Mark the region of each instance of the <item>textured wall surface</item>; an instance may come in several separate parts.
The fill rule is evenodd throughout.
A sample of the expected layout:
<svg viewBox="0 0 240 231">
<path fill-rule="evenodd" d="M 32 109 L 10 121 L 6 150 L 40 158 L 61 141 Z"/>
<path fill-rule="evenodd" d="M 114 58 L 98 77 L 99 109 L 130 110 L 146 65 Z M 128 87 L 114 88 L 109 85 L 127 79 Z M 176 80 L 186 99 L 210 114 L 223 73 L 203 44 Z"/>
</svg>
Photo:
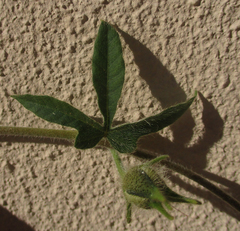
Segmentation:
<svg viewBox="0 0 240 231">
<path fill-rule="evenodd" d="M 97 97 L 92 84 L 91 63 L 94 42 L 102 19 L 118 27 L 122 43 L 126 69 L 125 82 L 115 119 L 119 121 L 132 122 L 157 113 L 166 107 L 185 100 L 193 95 L 194 90 L 199 90 L 199 95 L 187 113 L 173 125 L 156 134 L 143 139 L 140 145 L 160 154 L 169 154 L 173 160 L 189 167 L 205 177 L 236 198 L 240 200 L 240 142 L 240 64 L 240 4 L 238 0 L 171 0 L 140 0 L 96 0 L 92 1 L 84 0 L 59 1 L 0 0 L 0 126 L 18 126 L 46 128 L 63 128 L 58 125 L 50 124 L 24 109 L 17 101 L 9 97 L 13 94 L 27 94 L 49 95 L 69 103 L 91 116 L 101 117 L 97 104 Z M 201 206 L 175 204 L 175 209 L 171 212 L 175 217 L 175 221 L 169 221 L 156 210 L 146 211 L 135 207 L 131 225 L 126 224 L 126 207 L 119 183 L 119 179 L 109 151 L 101 149 L 80 150 L 60 145 L 0 142 L 0 230 L 22 231 L 73 230 L 166 230 L 170 231 L 179 230 L 239 230 L 240 214 L 194 182 L 175 174 L 170 175 L 169 183 L 176 191 L 204 202 Z M 137 164 L 137 159 L 124 157 L 126 164 Z"/>
</svg>

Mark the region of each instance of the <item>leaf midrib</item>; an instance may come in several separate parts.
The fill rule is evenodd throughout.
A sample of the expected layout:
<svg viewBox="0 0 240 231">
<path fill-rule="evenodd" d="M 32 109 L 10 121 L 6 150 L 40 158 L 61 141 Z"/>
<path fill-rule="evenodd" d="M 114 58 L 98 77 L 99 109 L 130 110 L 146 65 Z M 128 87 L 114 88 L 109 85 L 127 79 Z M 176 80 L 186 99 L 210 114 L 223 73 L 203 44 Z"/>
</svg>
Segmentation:
<svg viewBox="0 0 240 231">
<path fill-rule="evenodd" d="M 102 131 L 102 126 L 96 121 L 87 116 L 83 113 L 76 108 L 69 104 L 72 107 L 79 112 L 76 113 L 83 114 L 85 116 L 86 116 L 86 118 L 81 120 L 81 119 L 75 117 L 74 115 L 68 114 L 64 111 L 59 110 L 59 108 L 55 108 L 57 109 L 56 111 L 64 116 L 67 116 L 74 119 L 75 121 L 79 121 L 88 125 L 95 128 L 96 129 L 100 131 Z M 40 105 L 44 108 L 54 111 L 54 108 L 46 106 L 47 105 L 43 105 L 38 103 L 38 105 Z M 25 101 L 34 105 L 35 104 L 37 104 L 37 102 L 32 103 L 34 102 L 27 100 L 25 100 Z M 41 110 L 39 107 L 36 112 Z M 72 125 L 72 122 L 71 123 Z M 94 123 L 96 124 L 93 124 Z M 95 125 L 97 126 L 94 126 Z"/>
</svg>

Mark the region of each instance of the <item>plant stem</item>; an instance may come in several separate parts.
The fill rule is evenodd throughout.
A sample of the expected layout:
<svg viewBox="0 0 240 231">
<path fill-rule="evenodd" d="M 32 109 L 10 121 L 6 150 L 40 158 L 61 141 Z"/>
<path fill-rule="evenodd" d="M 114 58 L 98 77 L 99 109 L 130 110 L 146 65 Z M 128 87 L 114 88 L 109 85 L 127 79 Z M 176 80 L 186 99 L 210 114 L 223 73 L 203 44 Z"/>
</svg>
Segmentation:
<svg viewBox="0 0 240 231">
<path fill-rule="evenodd" d="M 121 178 L 123 179 L 124 175 L 125 175 L 125 171 L 120 158 L 117 151 L 116 150 L 111 148 L 110 150 L 111 152 L 115 163 Z"/>
<path fill-rule="evenodd" d="M 45 129 L 36 128 L 14 127 L 4 127 L 0 126 L 0 142 L 26 142 L 43 143 L 47 143 L 74 146 L 74 141 L 77 135 L 77 130 L 67 130 Z M 240 212 L 240 202 L 236 200 L 209 181 L 204 178 L 196 173 L 186 168 L 179 164 L 171 162 L 167 160 L 162 160 L 161 163 L 168 168 L 185 176 L 201 185 L 220 198 L 228 204 L 239 212 Z M 144 150 L 139 149 L 135 153 L 131 154 L 139 158 L 148 159 L 152 159 L 154 158 L 151 152 Z M 122 166 L 121 161 L 115 150 L 112 154 L 115 162 L 117 166 L 119 172 L 121 176 L 124 176 L 124 170 Z M 102 139 L 98 145 L 98 146 L 110 148 L 109 143 Z"/>
<path fill-rule="evenodd" d="M 53 144 L 69 146 L 74 146 L 75 139 L 78 133 L 77 130 L 70 130 L 48 129 L 36 128 L 20 127 L 16 127 L 0 126 L 0 142 L 13 142 L 34 143 L 40 143 Z M 98 146 L 105 147 L 109 148 L 110 146 L 109 142 L 105 142 L 108 140 L 103 139 L 99 142 Z"/>
<path fill-rule="evenodd" d="M 72 146 L 76 137 L 78 133 L 76 130 L 68 130 L 46 129 L 38 128 L 16 127 L 6 127 L 0 126 L 0 142 L 25 142 L 44 143 L 59 144 L 68 145 Z"/>
</svg>

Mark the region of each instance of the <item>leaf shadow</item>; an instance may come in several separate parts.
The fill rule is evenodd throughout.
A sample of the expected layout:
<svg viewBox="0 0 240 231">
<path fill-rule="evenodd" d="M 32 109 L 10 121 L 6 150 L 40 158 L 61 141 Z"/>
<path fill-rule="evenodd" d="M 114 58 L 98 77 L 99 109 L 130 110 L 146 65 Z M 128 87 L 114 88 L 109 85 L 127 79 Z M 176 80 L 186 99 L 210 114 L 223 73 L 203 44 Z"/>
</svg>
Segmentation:
<svg viewBox="0 0 240 231">
<path fill-rule="evenodd" d="M 4 207 L 0 206 L 0 230 L 3 231 L 34 231 L 34 230 L 31 226 L 27 224 L 23 221 L 21 220 L 11 213 L 6 209 Z"/>
<path fill-rule="evenodd" d="M 186 101 L 187 97 L 185 93 L 176 81 L 174 77 L 163 65 L 157 58 L 147 47 L 131 36 L 123 31 L 121 29 L 117 28 L 118 31 L 124 39 L 126 43 L 132 51 L 134 56 L 134 60 L 140 71 L 140 75 L 148 84 L 153 96 L 158 99 L 161 104 L 162 108 L 166 108 L 179 103 Z M 193 134 L 193 130 L 195 123 L 189 109 L 185 114 L 172 125 L 170 126 L 173 133 L 174 141 L 179 143 L 184 144 L 188 143 L 191 139 Z"/>
<path fill-rule="evenodd" d="M 200 92 L 199 97 L 203 105 L 202 120 L 205 130 L 198 142 L 188 149 L 186 145 L 191 139 L 193 135 L 193 130 L 195 123 L 190 111 L 189 110 L 169 128 L 173 131 L 173 141 L 170 140 L 158 134 L 153 134 L 146 136 L 139 140 L 138 147 L 149 150 L 157 155 L 162 154 L 168 154 L 172 161 L 179 163 L 191 169 L 206 178 L 222 185 L 226 186 L 233 197 L 240 199 L 238 194 L 236 192 L 240 192 L 240 185 L 223 178 L 217 176 L 204 170 L 207 165 L 207 159 L 206 157 L 211 147 L 222 138 L 224 123 L 217 110 Z M 125 32 L 118 28 L 116 28 L 123 38 L 133 53 L 135 62 L 139 68 L 141 77 L 146 81 L 154 97 L 156 97 L 160 102 L 163 108 L 165 108 L 180 102 L 186 101 L 186 95 L 176 81 L 174 77 L 163 65 L 147 47 Z M 197 195 L 208 200 L 216 207 L 234 217 L 240 220 L 240 216 L 232 208 L 210 193 L 185 183 L 179 178 L 174 176 L 172 181 L 186 190 L 194 192 Z"/>
</svg>

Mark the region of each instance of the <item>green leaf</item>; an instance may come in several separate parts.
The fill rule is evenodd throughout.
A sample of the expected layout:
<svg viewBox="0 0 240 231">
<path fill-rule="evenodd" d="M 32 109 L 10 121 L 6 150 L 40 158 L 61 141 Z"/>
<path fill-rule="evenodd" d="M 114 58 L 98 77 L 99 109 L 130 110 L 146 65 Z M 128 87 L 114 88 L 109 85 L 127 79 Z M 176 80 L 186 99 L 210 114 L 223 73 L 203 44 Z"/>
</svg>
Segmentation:
<svg viewBox="0 0 240 231">
<path fill-rule="evenodd" d="M 61 101 L 49 96 L 36 96 L 26 94 L 28 95 L 17 95 L 11 96 L 20 102 L 24 107 L 32 112 L 39 117 L 50 122 L 56 123 L 65 126 L 71 127 L 77 129 L 79 133 L 76 139 L 75 143 L 75 147 L 83 149 L 93 147 L 100 141 L 104 134 L 103 129 L 100 124 L 90 118 L 80 111 L 69 104 L 65 102 Z"/>
<path fill-rule="evenodd" d="M 131 153 L 136 149 L 137 145 L 137 140 L 142 136 L 152 133 L 156 132 L 170 125 L 183 115 L 185 111 L 189 108 L 196 96 L 197 92 L 196 92 L 194 97 L 183 103 L 173 106 L 154 116 L 149 117 L 143 120 L 139 121 L 135 123 L 125 124 L 112 129 L 108 134 L 107 137 L 113 147 L 121 153 Z"/>
<path fill-rule="evenodd" d="M 125 68 L 124 61 L 122 55 L 122 49 L 120 40 L 118 34 L 115 29 L 106 22 L 102 21 L 98 33 L 95 43 L 92 63 L 93 83 L 98 96 L 98 102 L 100 110 L 103 115 L 104 119 L 104 127 L 106 132 L 111 128 L 112 121 L 116 111 L 117 103 L 120 97 L 122 88 L 124 81 Z"/>
</svg>

